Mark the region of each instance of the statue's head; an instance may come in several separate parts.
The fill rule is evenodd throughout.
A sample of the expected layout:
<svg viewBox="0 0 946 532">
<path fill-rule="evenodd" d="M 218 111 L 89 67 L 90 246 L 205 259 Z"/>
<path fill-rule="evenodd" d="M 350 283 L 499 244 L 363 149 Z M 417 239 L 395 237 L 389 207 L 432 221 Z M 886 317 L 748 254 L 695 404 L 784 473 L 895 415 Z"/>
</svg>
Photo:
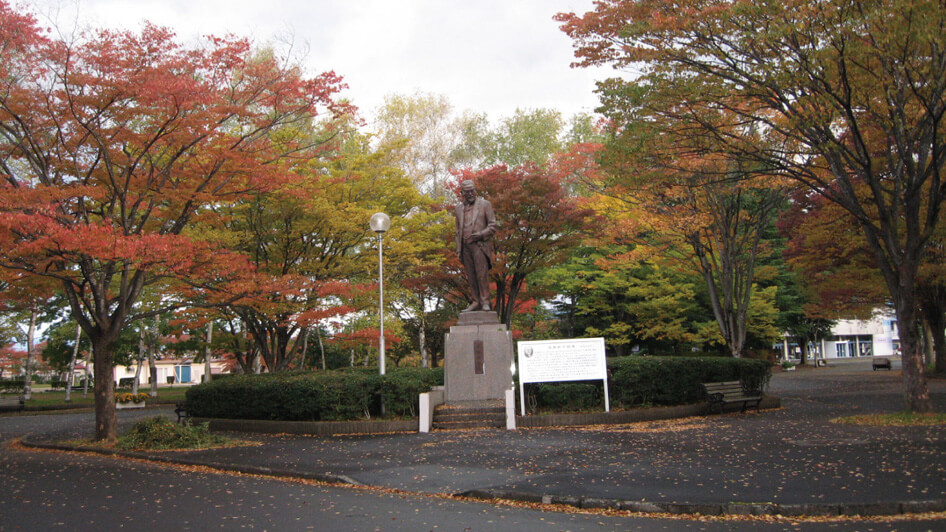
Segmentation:
<svg viewBox="0 0 946 532">
<path fill-rule="evenodd" d="M 465 180 L 460 184 L 461 195 L 464 202 L 468 204 L 472 204 L 475 200 L 476 196 L 476 191 L 474 182 L 471 180 Z"/>
</svg>

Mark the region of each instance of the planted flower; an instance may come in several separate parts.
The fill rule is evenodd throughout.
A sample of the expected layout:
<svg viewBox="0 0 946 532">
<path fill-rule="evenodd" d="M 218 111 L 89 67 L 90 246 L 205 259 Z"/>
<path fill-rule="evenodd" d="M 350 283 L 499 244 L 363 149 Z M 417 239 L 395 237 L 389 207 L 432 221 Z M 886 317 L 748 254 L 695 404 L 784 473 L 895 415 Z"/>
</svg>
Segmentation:
<svg viewBox="0 0 946 532">
<path fill-rule="evenodd" d="M 120 404 L 124 404 L 133 403 L 138 404 L 143 403 L 149 398 L 149 394 L 145 392 L 140 392 L 136 394 L 126 392 L 116 394 L 116 402 Z"/>
<path fill-rule="evenodd" d="M 121 404 L 126 404 L 134 401 L 134 394 L 130 393 L 120 393 L 116 395 L 116 401 Z"/>
</svg>

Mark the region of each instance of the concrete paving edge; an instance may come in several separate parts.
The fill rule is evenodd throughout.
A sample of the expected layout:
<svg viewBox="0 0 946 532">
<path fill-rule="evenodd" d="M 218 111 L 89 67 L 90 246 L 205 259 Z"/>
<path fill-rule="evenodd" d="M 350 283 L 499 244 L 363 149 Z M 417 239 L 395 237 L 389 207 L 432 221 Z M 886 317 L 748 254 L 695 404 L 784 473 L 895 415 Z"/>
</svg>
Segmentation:
<svg viewBox="0 0 946 532">
<path fill-rule="evenodd" d="M 760 502 L 696 503 L 637 501 L 575 496 L 541 495 L 497 489 L 479 489 L 456 494 L 463 497 L 485 500 L 503 500 L 568 506 L 585 509 L 605 509 L 622 510 L 640 513 L 660 513 L 686 515 L 779 515 L 787 517 L 820 516 L 882 516 L 946 511 L 946 499 L 866 503 L 833 503 L 787 504 Z"/>
<path fill-rule="evenodd" d="M 180 466 L 196 466 L 243 474 L 310 480 L 334 484 L 344 484 L 358 486 L 363 485 L 348 476 L 326 473 L 302 472 L 294 470 L 282 470 L 258 466 L 214 462 L 206 460 L 164 456 L 141 452 L 124 451 L 115 449 L 107 449 L 96 447 L 43 442 L 36 442 L 23 439 L 20 443 L 26 447 L 49 450 L 90 453 L 116 457 L 121 457 Z"/>
<path fill-rule="evenodd" d="M 418 419 L 391 420 L 329 421 L 313 422 L 293 421 L 251 420 L 208 418 L 192 418 L 192 422 L 199 423 L 209 422 L 211 430 L 256 433 L 307 435 L 320 435 L 325 436 L 341 434 L 377 434 L 399 432 L 418 432 Z"/>
</svg>

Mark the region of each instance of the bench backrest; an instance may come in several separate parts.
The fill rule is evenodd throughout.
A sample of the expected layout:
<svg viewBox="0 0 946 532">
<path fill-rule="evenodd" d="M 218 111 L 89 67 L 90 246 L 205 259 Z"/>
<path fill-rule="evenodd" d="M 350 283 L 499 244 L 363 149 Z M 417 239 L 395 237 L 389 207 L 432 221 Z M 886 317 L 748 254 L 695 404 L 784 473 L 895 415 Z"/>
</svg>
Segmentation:
<svg viewBox="0 0 946 532">
<path fill-rule="evenodd" d="M 702 383 L 703 388 L 708 395 L 720 393 L 726 396 L 741 396 L 745 394 L 745 391 L 740 381 L 725 381 L 727 382 Z"/>
</svg>

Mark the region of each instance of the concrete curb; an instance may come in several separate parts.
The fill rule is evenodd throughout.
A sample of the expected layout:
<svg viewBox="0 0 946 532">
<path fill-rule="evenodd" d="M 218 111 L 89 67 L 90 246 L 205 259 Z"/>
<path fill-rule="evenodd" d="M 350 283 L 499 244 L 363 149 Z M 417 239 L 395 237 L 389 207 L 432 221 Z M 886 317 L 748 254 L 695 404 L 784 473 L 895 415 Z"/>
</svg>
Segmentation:
<svg viewBox="0 0 946 532">
<path fill-rule="evenodd" d="M 418 432 L 418 419 L 392 420 L 336 421 L 338 422 L 326 421 L 315 422 L 295 421 L 248 420 L 212 418 L 199 418 L 195 417 L 190 420 L 195 423 L 209 423 L 212 431 L 224 431 L 275 434 L 312 435 L 320 435 L 324 436 L 342 434 L 378 434 L 398 432 Z"/>
<path fill-rule="evenodd" d="M 50 450 L 99 454 L 106 456 L 130 458 L 159 463 L 186 466 L 197 466 L 244 474 L 311 480 L 334 484 L 342 484 L 356 486 L 364 485 L 347 476 L 328 473 L 320 473 L 280 470 L 266 467 L 214 462 L 213 461 L 163 456 L 153 454 L 100 448 L 88 446 L 73 446 L 69 445 L 21 440 L 21 444 L 26 447 Z"/>
<path fill-rule="evenodd" d="M 775 515 L 790 517 L 815 516 L 883 516 L 946 511 L 946 499 L 866 503 L 819 503 L 787 504 L 760 502 L 698 503 L 635 501 L 590 497 L 550 495 L 541 495 L 497 489 L 477 489 L 457 494 L 457 496 L 483 500 L 503 500 L 568 506 L 584 509 L 603 509 L 622 510 L 640 513 L 659 513 L 683 515 L 748 515 L 752 516 Z"/>
</svg>

